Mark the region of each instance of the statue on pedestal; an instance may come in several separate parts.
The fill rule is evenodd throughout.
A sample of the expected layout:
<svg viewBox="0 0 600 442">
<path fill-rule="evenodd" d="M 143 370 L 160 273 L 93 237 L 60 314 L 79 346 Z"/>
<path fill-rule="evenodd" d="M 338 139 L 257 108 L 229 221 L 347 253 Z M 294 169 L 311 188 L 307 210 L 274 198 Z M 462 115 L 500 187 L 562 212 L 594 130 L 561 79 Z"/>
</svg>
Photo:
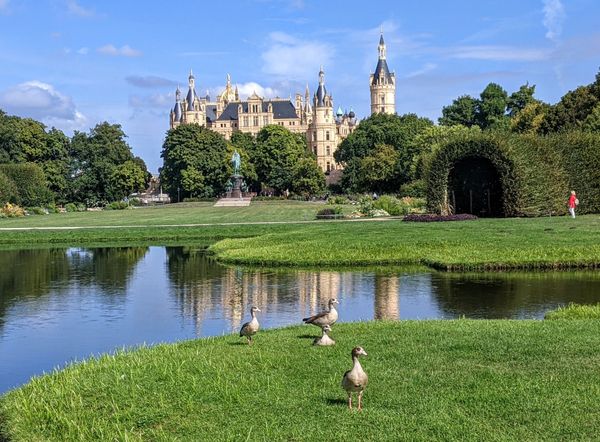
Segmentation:
<svg viewBox="0 0 600 442">
<path fill-rule="evenodd" d="M 233 176 L 238 176 L 240 175 L 241 163 L 241 159 L 240 155 L 237 150 L 235 150 L 232 156 L 231 161 L 233 168 Z"/>
</svg>

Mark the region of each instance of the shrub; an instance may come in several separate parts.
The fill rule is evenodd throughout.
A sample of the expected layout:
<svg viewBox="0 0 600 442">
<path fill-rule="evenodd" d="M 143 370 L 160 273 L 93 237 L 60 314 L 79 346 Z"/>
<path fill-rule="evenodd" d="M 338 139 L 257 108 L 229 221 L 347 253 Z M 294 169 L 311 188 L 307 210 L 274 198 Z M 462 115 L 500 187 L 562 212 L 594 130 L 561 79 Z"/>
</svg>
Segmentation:
<svg viewBox="0 0 600 442">
<path fill-rule="evenodd" d="M 389 195 L 383 195 L 377 199 L 373 201 L 373 208 L 382 210 L 393 216 L 399 216 L 408 214 L 410 210 L 410 206 L 408 202 Z"/>
<path fill-rule="evenodd" d="M 65 205 L 65 210 L 68 212 L 74 212 L 78 211 L 77 205 L 73 203 L 69 203 Z"/>
<path fill-rule="evenodd" d="M 427 190 L 425 181 L 421 179 L 404 184 L 400 188 L 400 195 L 404 197 L 425 198 Z"/>
<path fill-rule="evenodd" d="M 502 211 L 505 216 L 536 216 L 566 213 L 565 194 L 568 185 L 567 176 L 563 168 L 561 155 L 550 144 L 545 138 L 526 135 L 510 135 L 493 133 L 463 135 L 452 138 L 434 153 L 426 171 L 427 181 L 427 203 L 430 211 L 441 214 L 448 211 L 449 206 L 448 185 L 449 175 L 456 162 L 468 158 L 484 158 L 492 164 L 498 173 L 501 189 Z"/>
<path fill-rule="evenodd" d="M 106 206 L 105 207 L 106 210 L 121 210 L 128 209 L 129 207 L 128 203 L 127 203 L 123 201 L 118 201 L 110 203 Z"/>
<path fill-rule="evenodd" d="M 327 204 L 332 205 L 345 205 L 350 204 L 350 200 L 347 197 L 343 196 L 332 196 L 328 198 L 327 203 Z"/>
<path fill-rule="evenodd" d="M 185 198 L 184 197 L 183 202 L 212 202 L 216 201 L 216 198 L 208 197 L 191 197 L 187 198 Z"/>
<path fill-rule="evenodd" d="M 13 217 L 20 217 L 25 216 L 25 210 L 19 206 L 10 203 L 6 203 L 0 211 L 0 212 L 3 216 L 4 217 L 12 218 Z"/>
<path fill-rule="evenodd" d="M 361 196 L 358 200 L 359 208 L 359 212 L 366 216 L 370 216 L 370 214 L 374 209 L 374 201 L 372 197 L 370 196 Z"/>
<path fill-rule="evenodd" d="M 133 206 L 139 207 L 143 205 L 142 201 L 138 198 L 132 198 L 130 200 L 129 198 L 129 203 L 132 207 Z"/>
<path fill-rule="evenodd" d="M 343 211 L 342 207 L 336 206 L 332 207 L 328 207 L 321 209 L 317 212 L 316 217 L 318 219 L 332 219 L 343 218 Z"/>
<path fill-rule="evenodd" d="M 27 214 L 42 215 L 46 215 L 49 213 L 48 209 L 43 208 L 39 207 L 31 207 L 33 208 L 29 208 L 26 210 Z"/>
<path fill-rule="evenodd" d="M 479 218 L 477 216 L 469 214 L 447 215 L 425 214 L 410 214 L 404 217 L 403 221 L 412 222 L 433 222 L 456 221 L 461 221 L 476 220 Z"/>
<path fill-rule="evenodd" d="M 593 305 L 583 305 L 571 303 L 567 306 L 564 306 L 552 311 L 547 312 L 545 315 L 545 319 L 555 320 L 556 319 L 600 319 L 600 303 Z"/>
<path fill-rule="evenodd" d="M 18 191 L 16 186 L 13 180 L 9 178 L 6 174 L 0 171 L 0 204 L 3 204 L 7 202 L 16 203 L 18 196 Z"/>
<path fill-rule="evenodd" d="M 18 164 L 0 164 L 0 172 L 12 180 L 16 188 L 17 193 L 13 201 L 18 204 L 28 206 L 43 206 L 53 200 L 53 194 L 48 188 L 44 172 L 39 165 L 32 163 L 20 163 Z"/>
</svg>

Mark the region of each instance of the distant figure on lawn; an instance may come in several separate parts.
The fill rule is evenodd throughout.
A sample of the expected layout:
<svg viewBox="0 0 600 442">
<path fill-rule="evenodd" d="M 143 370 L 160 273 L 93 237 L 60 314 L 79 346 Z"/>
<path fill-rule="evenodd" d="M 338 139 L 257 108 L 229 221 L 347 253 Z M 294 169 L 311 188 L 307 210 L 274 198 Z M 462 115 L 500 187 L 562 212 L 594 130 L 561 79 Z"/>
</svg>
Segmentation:
<svg viewBox="0 0 600 442">
<path fill-rule="evenodd" d="M 568 201 L 569 213 L 571 214 L 572 218 L 575 218 L 575 209 L 578 204 L 579 204 L 579 200 L 577 198 L 576 193 L 573 189 L 572 191 Z"/>
</svg>

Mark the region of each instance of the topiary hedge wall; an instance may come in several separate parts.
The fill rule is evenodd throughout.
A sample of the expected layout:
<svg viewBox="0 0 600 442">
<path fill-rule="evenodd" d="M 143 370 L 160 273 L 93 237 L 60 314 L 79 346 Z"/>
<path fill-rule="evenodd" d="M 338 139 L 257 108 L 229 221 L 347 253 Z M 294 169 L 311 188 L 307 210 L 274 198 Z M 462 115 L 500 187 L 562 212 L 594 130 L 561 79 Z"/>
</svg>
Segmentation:
<svg viewBox="0 0 600 442">
<path fill-rule="evenodd" d="M 568 178 L 562 165 L 563 161 L 561 154 L 551 146 L 547 140 L 541 137 L 492 133 L 462 135 L 451 139 L 435 152 L 428 163 L 426 173 L 428 210 L 437 213 L 443 212 L 448 205 L 448 183 L 449 175 L 455 163 L 463 158 L 476 157 L 488 159 L 497 170 L 502 188 L 502 205 L 505 216 L 539 216 L 566 213 L 566 200 L 568 188 Z"/>
<path fill-rule="evenodd" d="M 569 189 L 565 189 L 564 196 L 565 205 L 570 191 L 575 190 L 580 203 L 577 209 L 578 214 L 593 213 L 600 213 L 600 133 L 568 132 L 551 136 L 547 140 L 554 150 L 561 153 L 563 160 L 563 166 L 567 173 Z"/>
</svg>

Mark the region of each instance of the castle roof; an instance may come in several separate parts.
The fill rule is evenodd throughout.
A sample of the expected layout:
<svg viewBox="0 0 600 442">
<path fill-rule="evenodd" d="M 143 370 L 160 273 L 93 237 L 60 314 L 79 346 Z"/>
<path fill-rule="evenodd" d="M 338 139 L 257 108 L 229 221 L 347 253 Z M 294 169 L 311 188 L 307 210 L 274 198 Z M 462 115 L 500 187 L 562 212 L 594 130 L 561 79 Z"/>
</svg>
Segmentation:
<svg viewBox="0 0 600 442">
<path fill-rule="evenodd" d="M 270 100 L 262 102 L 262 112 L 268 112 L 269 102 L 272 106 L 273 114 L 273 119 L 292 119 L 297 118 L 295 107 L 289 100 Z M 230 102 L 225 108 L 217 120 L 218 121 L 239 120 L 238 107 L 240 104 L 244 113 L 248 113 L 248 102 Z"/>
<path fill-rule="evenodd" d="M 379 78 L 382 76 L 389 82 L 392 82 L 393 74 L 390 73 L 386 60 L 379 58 L 375 71 L 373 75 L 373 79 L 372 84 L 376 84 Z"/>
</svg>

